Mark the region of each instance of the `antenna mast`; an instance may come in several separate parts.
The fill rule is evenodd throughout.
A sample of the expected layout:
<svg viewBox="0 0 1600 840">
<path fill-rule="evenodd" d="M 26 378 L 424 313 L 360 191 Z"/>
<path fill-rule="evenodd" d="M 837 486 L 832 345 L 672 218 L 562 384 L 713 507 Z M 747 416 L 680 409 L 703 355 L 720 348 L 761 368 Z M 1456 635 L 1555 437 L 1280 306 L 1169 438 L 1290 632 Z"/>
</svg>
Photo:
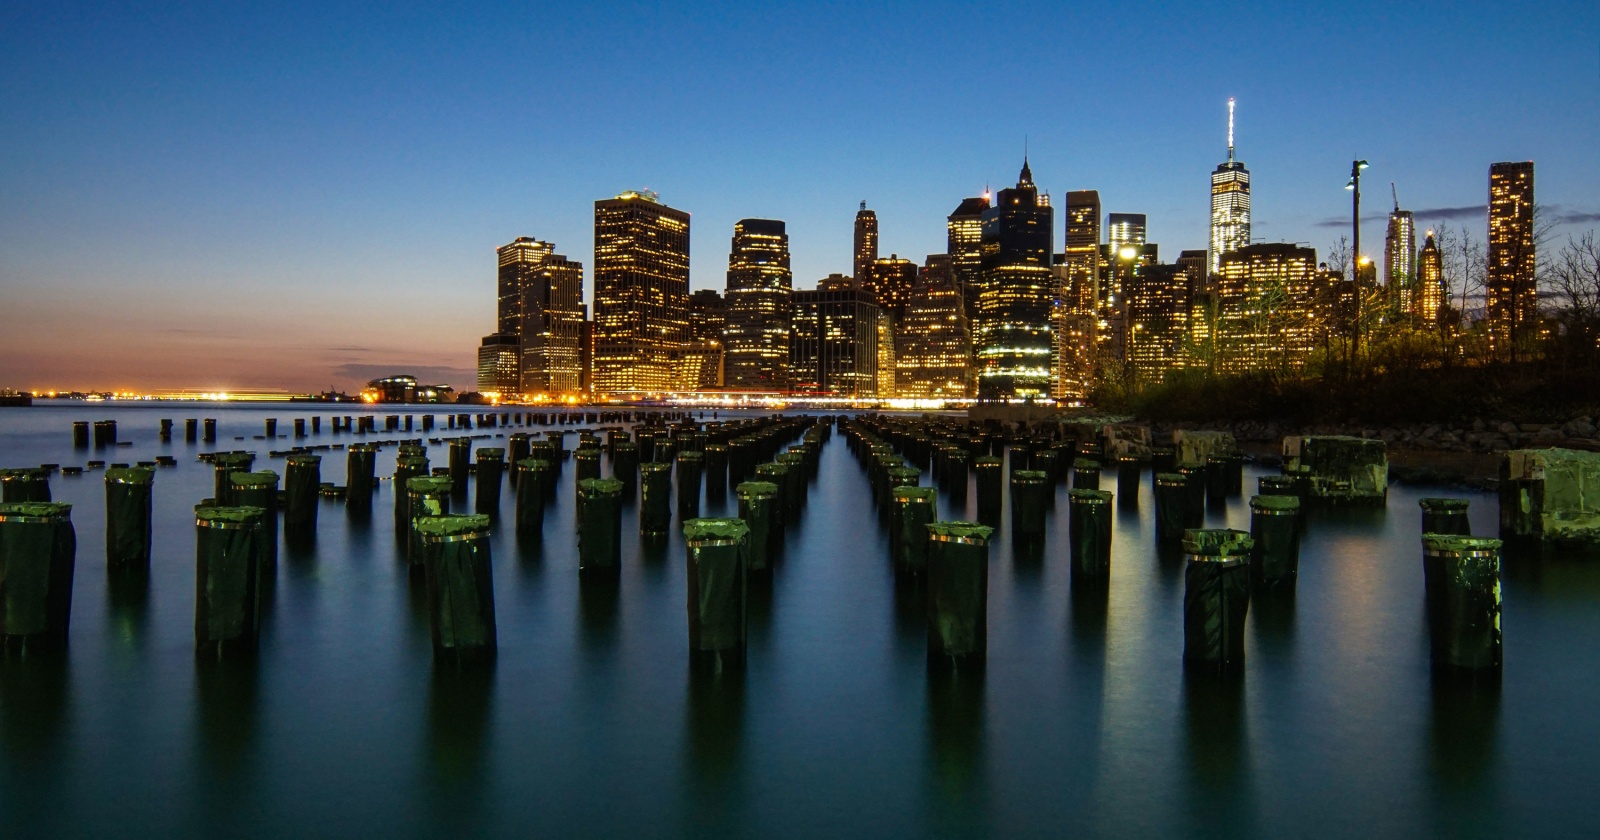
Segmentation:
<svg viewBox="0 0 1600 840">
<path fill-rule="evenodd" d="M 1234 122 L 1235 100 L 1231 96 L 1228 101 L 1228 158 L 1231 163 L 1234 159 Z"/>
</svg>

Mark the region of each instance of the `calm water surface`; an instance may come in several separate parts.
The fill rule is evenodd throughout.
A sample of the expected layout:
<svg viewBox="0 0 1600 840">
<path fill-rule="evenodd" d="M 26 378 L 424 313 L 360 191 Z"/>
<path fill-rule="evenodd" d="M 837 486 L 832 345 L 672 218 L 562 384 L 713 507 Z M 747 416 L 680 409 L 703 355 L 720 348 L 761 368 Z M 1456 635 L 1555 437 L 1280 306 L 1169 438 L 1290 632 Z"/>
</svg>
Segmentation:
<svg viewBox="0 0 1600 840">
<path fill-rule="evenodd" d="M 1505 670 L 1499 689 L 1434 685 L 1427 664 L 1417 498 L 1461 491 L 1394 486 L 1385 512 L 1319 513 L 1308 526 L 1296 599 L 1250 606 L 1245 677 L 1236 683 L 1187 682 L 1181 673 L 1183 569 L 1154 551 L 1148 479 L 1138 513 L 1119 512 L 1107 608 L 1074 610 L 1068 583 L 1065 488 L 1060 491 L 1043 560 L 1015 558 L 1003 527 L 991 545 L 989 662 L 982 681 L 929 679 L 919 607 L 897 595 L 865 475 L 838 434 L 824 449 L 820 476 L 769 586 L 752 589 L 749 667 L 742 680 L 692 679 L 687 665 L 683 540 L 640 547 L 633 507 L 624 509 L 624 569 L 614 592 L 579 585 L 570 463 L 539 545 L 520 545 L 509 525 L 511 492 L 492 538 L 500 659 L 485 679 L 435 677 L 427 623 L 391 533 L 392 486 L 385 483 L 365 524 L 324 501 L 314 549 L 281 555 L 256 664 L 230 671 L 197 673 L 193 658 L 194 503 L 211 493 L 212 469 L 193 457 L 205 448 L 256 450 L 256 469 L 284 469 L 266 453 L 294 442 L 254 440 L 270 415 L 287 435 L 295 416 L 332 413 L 331 407 L 67 404 L 0 410 L 0 467 L 177 457 L 179 466 L 157 473 L 154 569 L 143 591 L 109 587 L 104 566 L 104 487 L 100 473 L 51 479 L 56 500 L 71 502 L 79 540 L 70 647 L 63 663 L 0 661 L 0 833 L 2 837 L 438 836 L 448 832 L 510 836 L 772 837 L 1059 836 L 1593 836 L 1600 800 L 1600 563 L 1507 564 L 1504 590 Z M 70 421 L 116 419 L 130 447 L 87 453 L 71 449 Z M 218 417 L 221 431 L 214 447 L 182 442 L 184 417 Z M 1475 533 L 1495 533 L 1496 501 L 1469 492 Z M 1249 506 L 1237 499 L 1207 523 L 1248 529 Z M 344 453 L 324 452 L 323 478 L 343 484 Z M 157 441 L 159 417 L 177 419 L 176 442 Z M 732 499 L 709 498 L 704 515 L 733 514 Z M 395 449 L 379 452 L 378 474 L 393 474 Z M 324 425 L 315 443 L 350 442 Z M 943 518 L 975 516 L 941 501 Z"/>
</svg>

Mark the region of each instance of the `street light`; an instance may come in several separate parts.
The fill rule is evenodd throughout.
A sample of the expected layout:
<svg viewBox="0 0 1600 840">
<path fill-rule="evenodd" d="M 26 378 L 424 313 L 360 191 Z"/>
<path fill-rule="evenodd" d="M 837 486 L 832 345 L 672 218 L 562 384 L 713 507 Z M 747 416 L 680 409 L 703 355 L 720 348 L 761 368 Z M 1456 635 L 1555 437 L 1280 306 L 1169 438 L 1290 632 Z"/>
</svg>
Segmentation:
<svg viewBox="0 0 1600 840">
<path fill-rule="evenodd" d="M 1362 302 L 1362 293 L 1359 262 L 1361 252 L 1359 216 L 1360 200 L 1360 177 L 1363 170 L 1369 167 L 1367 160 L 1353 160 L 1350 178 L 1345 187 L 1352 192 L 1352 224 L 1353 240 L 1352 269 L 1356 299 L 1355 321 L 1353 327 L 1353 344 L 1352 353 L 1353 359 L 1359 360 L 1361 334 Z"/>
</svg>

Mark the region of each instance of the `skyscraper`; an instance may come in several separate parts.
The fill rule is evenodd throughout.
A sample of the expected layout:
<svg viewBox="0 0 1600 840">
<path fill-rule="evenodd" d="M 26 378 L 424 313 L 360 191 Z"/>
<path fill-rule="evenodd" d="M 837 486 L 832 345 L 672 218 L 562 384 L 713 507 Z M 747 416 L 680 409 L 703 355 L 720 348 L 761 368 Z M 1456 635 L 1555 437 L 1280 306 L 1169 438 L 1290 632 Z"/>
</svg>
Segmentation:
<svg viewBox="0 0 1600 840">
<path fill-rule="evenodd" d="M 583 390 L 582 371 L 582 340 L 585 317 L 582 264 L 558 254 L 548 253 L 525 280 L 522 294 L 520 334 L 521 358 L 520 390 L 525 393 L 575 393 Z"/>
<path fill-rule="evenodd" d="M 554 252 L 553 244 L 521 236 L 513 242 L 497 249 L 498 275 L 497 333 L 485 338 L 480 347 L 480 392 L 508 395 L 516 393 L 575 392 L 582 390 L 580 354 L 584 314 L 582 287 L 582 265 Z"/>
<path fill-rule="evenodd" d="M 1234 131 L 1234 101 L 1231 97 L 1228 102 L 1228 145 L 1227 160 L 1219 165 L 1211 175 L 1211 227 L 1209 272 L 1216 272 L 1223 255 L 1249 244 L 1251 239 L 1250 174 L 1243 164 L 1235 160 Z"/>
<path fill-rule="evenodd" d="M 1390 299 L 1400 312 L 1409 312 L 1412 308 L 1412 293 L 1415 285 L 1416 271 L 1414 262 L 1417 251 L 1413 215 L 1411 211 L 1400 209 L 1396 195 L 1394 208 L 1389 216 L 1385 240 L 1384 284 L 1388 287 Z"/>
<path fill-rule="evenodd" d="M 1417 258 L 1417 281 L 1416 292 L 1412 299 L 1411 315 L 1425 328 L 1432 328 L 1438 325 L 1443 307 L 1447 299 L 1443 276 L 1442 256 L 1435 242 L 1433 231 L 1426 232 L 1425 242 Z"/>
<path fill-rule="evenodd" d="M 701 289 L 691 293 L 690 302 L 691 335 L 694 340 L 713 340 L 720 344 L 724 342 L 727 316 L 726 302 L 722 295 L 713 289 Z"/>
<path fill-rule="evenodd" d="M 878 259 L 878 223 L 875 212 L 866 208 L 866 202 L 862 201 L 855 218 L 853 248 L 854 261 L 853 265 L 854 277 L 860 283 L 868 282 L 872 263 Z"/>
<path fill-rule="evenodd" d="M 1536 315 L 1537 297 L 1535 282 L 1536 253 L 1534 206 L 1534 165 L 1532 161 L 1493 163 L 1489 170 L 1488 259 L 1486 283 L 1486 311 L 1491 347 L 1511 349 L 1526 334 Z"/>
<path fill-rule="evenodd" d="M 627 191 L 612 199 L 595 201 L 595 319 L 594 388 L 602 392 L 670 390 L 674 382 L 671 354 L 689 339 L 689 270 L 690 214 L 668 207 L 652 192 Z"/>
<path fill-rule="evenodd" d="M 1069 191 L 1066 196 L 1064 249 L 1060 263 L 1056 268 L 1056 322 L 1052 337 L 1055 365 L 1053 394 L 1057 399 L 1080 400 L 1086 398 L 1090 390 L 1098 332 L 1098 319 L 1101 278 L 1100 273 L 1101 203 L 1097 190 Z"/>
<path fill-rule="evenodd" d="M 875 397 L 878 385 L 878 335 L 881 312 L 871 295 L 859 289 L 853 279 L 831 274 L 813 290 L 794 291 L 793 335 L 790 345 L 790 369 L 795 391 L 851 397 Z"/>
<path fill-rule="evenodd" d="M 1197 286 L 1196 275 L 1203 276 L 1204 261 L 1197 265 L 1158 265 L 1141 267 L 1127 280 L 1127 360 L 1133 373 L 1144 382 L 1160 382 L 1166 372 L 1181 366 L 1189 329 L 1189 318 Z"/>
<path fill-rule="evenodd" d="M 1316 250 L 1284 243 L 1249 245 L 1224 255 L 1213 287 L 1218 299 L 1214 352 L 1217 367 L 1221 372 L 1236 373 L 1297 367 L 1311 351 L 1317 335 L 1315 312 L 1317 276 Z"/>
<path fill-rule="evenodd" d="M 906 304 L 917 281 L 918 267 L 912 260 L 900 258 L 895 253 L 889 257 L 874 260 L 868 272 L 868 279 L 861 282 L 861 287 L 874 294 L 882 308 L 897 320 L 903 316 Z"/>
<path fill-rule="evenodd" d="M 788 240 L 784 221 L 744 218 L 735 224 L 730 250 L 726 292 L 727 308 L 725 381 L 729 386 L 770 390 L 788 388 L 789 337 L 793 287 Z"/>
<path fill-rule="evenodd" d="M 966 308 L 969 313 L 976 311 L 982 279 L 982 215 L 990 206 L 990 197 L 987 192 L 982 196 L 966 198 L 947 218 L 947 253 L 950 257 L 958 286 L 963 296 Z"/>
<path fill-rule="evenodd" d="M 536 267 L 553 252 L 554 245 L 527 237 L 519 237 L 511 243 L 497 249 L 498 263 L 498 286 L 497 333 L 517 335 L 522 321 L 522 293 Z"/>
<path fill-rule="evenodd" d="M 1053 258 L 1053 210 L 1040 196 L 1033 182 L 1031 169 L 1025 158 L 1016 187 L 1000 191 L 994 206 L 983 213 L 983 285 L 976 322 L 976 341 L 978 345 L 979 383 L 978 394 L 981 399 L 1047 397 L 1051 394 L 1052 360 L 1051 320 L 1055 295 L 1055 278 L 1051 269 Z"/>
<path fill-rule="evenodd" d="M 1146 242 L 1147 218 L 1145 214 L 1122 213 L 1111 213 L 1108 218 L 1107 233 L 1107 241 L 1113 253 L 1118 252 L 1124 247 L 1131 246 L 1142 249 Z"/>
<path fill-rule="evenodd" d="M 968 325 L 962 295 L 951 274 L 925 270 L 912 293 L 897 335 L 896 380 L 897 396 L 904 398 L 961 399 L 968 395 L 967 372 L 970 356 Z"/>
<path fill-rule="evenodd" d="M 483 337 L 478 353 L 477 390 L 482 394 L 510 395 L 519 391 L 520 353 L 517 335 L 497 333 Z"/>
</svg>

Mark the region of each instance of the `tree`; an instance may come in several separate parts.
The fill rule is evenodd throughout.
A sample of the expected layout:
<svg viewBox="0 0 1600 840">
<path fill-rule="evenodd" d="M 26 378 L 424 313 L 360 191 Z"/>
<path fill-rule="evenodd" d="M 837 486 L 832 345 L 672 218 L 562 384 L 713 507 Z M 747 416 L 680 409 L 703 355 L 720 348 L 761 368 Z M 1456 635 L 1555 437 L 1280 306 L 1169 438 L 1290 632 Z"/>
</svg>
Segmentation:
<svg viewBox="0 0 1600 840">
<path fill-rule="evenodd" d="M 1595 231 L 1591 230 L 1576 238 L 1570 237 L 1562 248 L 1545 262 L 1541 275 L 1548 300 L 1553 304 L 1554 316 L 1559 328 L 1554 349 L 1564 365 L 1583 365 L 1600 361 L 1600 248 Z"/>
</svg>

